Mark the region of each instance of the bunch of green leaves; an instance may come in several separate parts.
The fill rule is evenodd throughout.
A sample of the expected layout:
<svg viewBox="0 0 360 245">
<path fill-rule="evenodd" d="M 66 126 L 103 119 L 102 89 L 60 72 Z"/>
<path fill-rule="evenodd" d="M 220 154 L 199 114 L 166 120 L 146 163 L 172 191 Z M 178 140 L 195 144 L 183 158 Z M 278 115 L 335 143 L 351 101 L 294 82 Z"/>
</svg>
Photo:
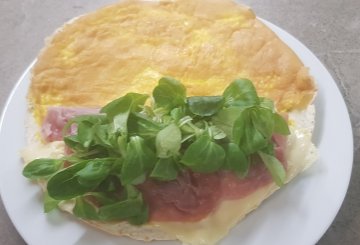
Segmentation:
<svg viewBox="0 0 360 245">
<path fill-rule="evenodd" d="M 180 172 L 186 170 L 203 173 L 209 173 L 221 170 L 229 170 L 234 172 L 241 178 L 245 178 L 250 168 L 252 155 L 260 157 L 276 183 L 280 186 L 285 182 L 285 171 L 283 166 L 274 155 L 273 134 L 290 134 L 286 121 L 276 112 L 272 101 L 258 96 L 255 88 L 251 81 L 244 79 L 235 80 L 227 87 L 221 96 L 202 96 L 186 97 L 186 88 L 178 81 L 171 78 L 162 78 L 154 89 L 152 95 L 152 104 L 146 103 L 149 95 L 130 93 L 111 102 L 102 108 L 99 114 L 78 116 L 70 120 L 64 128 L 64 141 L 73 153 L 61 159 L 37 159 L 29 163 L 23 170 L 23 175 L 31 179 L 45 179 L 47 183 L 47 192 L 45 196 L 45 211 L 52 211 L 61 201 L 72 200 L 76 203 L 72 213 L 81 218 L 106 221 L 111 220 L 126 220 L 133 224 L 142 224 L 148 220 L 148 208 L 137 186 L 149 178 L 161 181 L 175 180 Z M 71 136 L 67 133 L 72 126 L 77 126 L 77 133 Z"/>
</svg>

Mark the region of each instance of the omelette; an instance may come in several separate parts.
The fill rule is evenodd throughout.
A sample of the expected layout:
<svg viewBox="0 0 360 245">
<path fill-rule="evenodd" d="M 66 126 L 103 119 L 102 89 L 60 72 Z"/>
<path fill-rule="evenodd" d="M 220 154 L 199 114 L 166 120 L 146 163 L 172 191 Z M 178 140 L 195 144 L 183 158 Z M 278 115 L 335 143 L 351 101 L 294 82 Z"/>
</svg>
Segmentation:
<svg viewBox="0 0 360 245">
<path fill-rule="evenodd" d="M 83 113 L 95 113 L 110 102 L 129 93 L 151 94 L 161 78 L 169 76 L 180 81 L 186 89 L 188 96 L 218 96 L 236 79 L 243 78 L 251 80 L 259 96 L 273 100 L 277 113 L 286 117 L 290 130 L 290 135 L 286 138 L 284 154 L 287 163 L 286 174 L 286 183 L 312 164 L 316 158 L 316 150 L 311 140 L 314 124 L 315 111 L 312 102 L 316 93 L 315 84 L 308 70 L 292 50 L 263 23 L 258 19 L 249 7 L 227 0 L 187 0 L 139 1 L 135 0 L 120 2 L 79 17 L 67 23 L 59 29 L 48 39 L 33 68 L 28 97 L 29 109 L 28 132 L 28 145 L 22 153 L 25 164 L 40 158 L 59 158 L 65 156 L 67 150 L 64 142 L 56 137 L 51 140 L 43 136 L 54 135 L 50 126 L 44 129 L 44 123 L 51 117 L 71 117 Z M 153 220 L 140 226 L 133 225 L 125 221 L 114 221 L 108 222 L 82 219 L 86 223 L 112 234 L 145 241 L 156 240 L 179 240 L 185 244 L 201 245 L 217 243 L 244 217 L 270 195 L 280 187 L 271 180 L 240 197 L 221 200 L 213 210 L 200 219 L 190 220 Z M 59 204 L 60 208 L 73 214 L 74 202 L 70 200 Z M 56 108 L 73 108 L 68 111 L 57 111 Z M 42 181 L 41 184 L 46 191 L 46 183 Z"/>
</svg>

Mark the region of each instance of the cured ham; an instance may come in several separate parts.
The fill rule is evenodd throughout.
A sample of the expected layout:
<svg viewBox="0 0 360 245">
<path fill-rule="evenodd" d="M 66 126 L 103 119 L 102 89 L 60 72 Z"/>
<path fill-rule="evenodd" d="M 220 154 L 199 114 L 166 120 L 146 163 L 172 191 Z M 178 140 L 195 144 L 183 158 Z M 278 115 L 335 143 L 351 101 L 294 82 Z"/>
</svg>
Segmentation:
<svg viewBox="0 0 360 245">
<path fill-rule="evenodd" d="M 286 169 L 287 165 L 287 164 L 284 152 L 287 144 L 287 137 L 282 135 L 276 134 L 274 134 L 272 138 L 275 148 L 274 146 L 275 154 L 276 158 L 283 164 Z"/>
<path fill-rule="evenodd" d="M 70 119 L 78 115 L 95 114 L 99 112 L 99 109 L 83 108 L 79 108 L 57 107 L 49 107 L 41 129 L 42 136 L 45 141 L 49 142 L 62 140 L 63 136 L 62 132 L 64 127 L 69 120 Z M 70 133 L 72 134 L 76 132 L 76 128 L 71 126 Z"/>
<path fill-rule="evenodd" d="M 193 173 L 189 171 L 185 171 L 175 181 L 161 182 L 149 179 L 143 184 L 139 186 L 150 209 L 150 220 L 157 221 L 198 221 L 205 217 L 215 209 L 221 197 L 221 178 L 217 173 L 207 174 Z"/>
</svg>

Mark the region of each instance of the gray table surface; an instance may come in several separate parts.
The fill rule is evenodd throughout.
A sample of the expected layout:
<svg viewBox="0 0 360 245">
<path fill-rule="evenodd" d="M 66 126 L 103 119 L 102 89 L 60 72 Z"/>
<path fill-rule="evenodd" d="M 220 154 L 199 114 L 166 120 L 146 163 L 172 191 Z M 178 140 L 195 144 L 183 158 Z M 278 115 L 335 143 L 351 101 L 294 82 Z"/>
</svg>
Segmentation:
<svg viewBox="0 0 360 245">
<path fill-rule="evenodd" d="M 341 209 L 333 223 L 321 239 L 318 244 L 360 244 L 360 144 L 359 140 L 360 134 L 360 83 L 360 0 L 260 0 L 243 0 L 242 2 L 251 6 L 259 16 L 264 18 L 283 28 L 295 36 L 314 52 L 328 69 L 337 83 L 344 97 L 350 113 L 354 135 L 354 164 L 352 177 L 348 192 Z M 117 0 L 99 0 L 95 1 L 79 0 L 66 1 L 50 0 L 0 0 L 0 108 L 2 109 L 12 88 L 22 73 L 36 56 L 43 45 L 44 38 L 48 36 L 63 23 L 76 16 Z M 0 200 L 0 245 L 18 245 L 25 244 L 12 224 Z"/>
</svg>

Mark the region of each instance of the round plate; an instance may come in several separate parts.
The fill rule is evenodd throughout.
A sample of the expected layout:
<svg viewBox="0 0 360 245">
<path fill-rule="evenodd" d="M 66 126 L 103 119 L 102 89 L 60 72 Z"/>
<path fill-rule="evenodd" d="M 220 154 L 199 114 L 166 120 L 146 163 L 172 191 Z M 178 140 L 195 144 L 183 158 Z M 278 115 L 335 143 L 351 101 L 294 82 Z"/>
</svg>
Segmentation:
<svg viewBox="0 0 360 245">
<path fill-rule="evenodd" d="M 353 139 L 349 116 L 343 99 L 334 81 L 329 73 L 317 58 L 302 43 L 280 28 L 268 22 L 264 21 L 284 42 L 290 46 L 310 70 L 317 83 L 318 93 L 315 104 L 317 110 L 314 137 L 314 141 L 319 150 L 319 157 L 312 167 L 269 198 L 255 211 L 250 214 L 239 224 L 219 243 L 225 245 L 235 244 L 250 245 L 274 244 L 281 245 L 299 245 L 314 244 L 325 232 L 333 220 L 339 209 L 346 193 L 350 178 L 353 159 Z M 2 157 L 0 168 L 0 188 L 4 204 L 11 219 L 18 231 L 29 245 L 35 245 L 50 244 L 57 245 L 70 244 L 83 245 L 101 244 L 105 245 L 120 244 L 144 244 L 125 238 L 113 237 L 85 225 L 65 213 L 53 212 L 47 215 L 43 213 L 42 196 L 39 186 L 31 183 L 22 176 L 22 164 L 19 152 L 25 145 L 25 129 L 24 124 L 27 111 L 27 105 L 26 96 L 30 80 L 29 72 L 31 65 L 20 79 L 9 97 L 1 120 L 0 143 L 0 152 Z M 165 245 L 180 244 L 177 242 L 153 242 L 152 245 L 159 244 Z"/>
</svg>

